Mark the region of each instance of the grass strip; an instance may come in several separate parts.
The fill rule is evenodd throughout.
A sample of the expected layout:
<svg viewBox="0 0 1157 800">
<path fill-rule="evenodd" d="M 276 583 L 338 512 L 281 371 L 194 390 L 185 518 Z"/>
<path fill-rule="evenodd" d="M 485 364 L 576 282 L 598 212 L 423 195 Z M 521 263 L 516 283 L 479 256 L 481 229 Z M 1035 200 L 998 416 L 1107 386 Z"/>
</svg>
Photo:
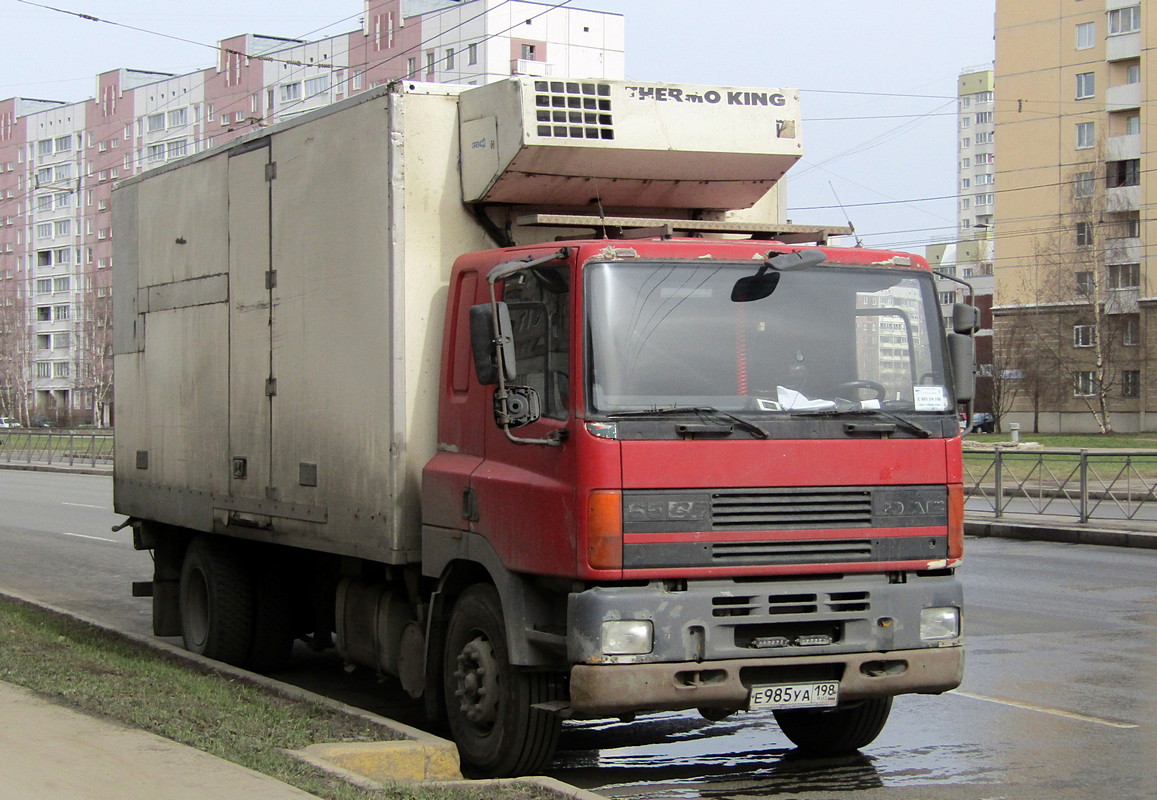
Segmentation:
<svg viewBox="0 0 1157 800">
<path fill-rule="evenodd" d="M 539 800 L 557 796 L 533 785 L 430 786 L 419 784 L 393 784 L 378 790 L 354 785 L 285 753 L 314 743 L 379 741 L 390 738 L 390 731 L 371 722 L 322 705 L 288 699 L 256 686 L 215 673 L 201 671 L 186 663 L 87 624 L 0 595 L 0 680 L 60 699 L 79 710 L 151 732 L 271 776 L 327 800 Z"/>
</svg>

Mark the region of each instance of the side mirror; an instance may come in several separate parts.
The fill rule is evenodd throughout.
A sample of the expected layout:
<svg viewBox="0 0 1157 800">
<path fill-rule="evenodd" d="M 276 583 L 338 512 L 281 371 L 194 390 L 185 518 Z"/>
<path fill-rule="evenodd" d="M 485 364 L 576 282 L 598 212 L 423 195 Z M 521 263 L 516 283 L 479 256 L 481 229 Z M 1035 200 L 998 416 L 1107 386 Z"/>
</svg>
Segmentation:
<svg viewBox="0 0 1157 800">
<path fill-rule="evenodd" d="M 475 305 L 470 308 L 470 331 L 472 352 L 476 376 L 482 385 L 493 385 L 499 382 L 498 370 L 500 357 L 504 372 L 504 377 L 509 380 L 516 377 L 516 363 L 509 310 L 505 303 L 499 302 L 494 305 L 484 304 Z M 494 324 L 496 313 L 498 321 L 498 329 L 496 332 Z"/>
<path fill-rule="evenodd" d="M 774 292 L 780 279 L 780 272 L 802 269 L 818 265 L 826 261 L 826 255 L 819 249 L 812 248 L 769 256 L 755 275 L 740 278 L 733 287 L 731 295 L 732 302 L 748 302 L 764 299 Z"/>
<path fill-rule="evenodd" d="M 948 333 L 947 340 L 952 372 L 952 377 L 955 395 L 958 402 L 968 402 L 974 399 L 975 391 L 975 343 L 971 336 L 960 333 Z"/>
<path fill-rule="evenodd" d="M 953 333 L 970 335 L 976 333 L 980 328 L 980 310 L 975 306 L 963 303 L 954 303 L 952 307 L 952 319 Z"/>
</svg>

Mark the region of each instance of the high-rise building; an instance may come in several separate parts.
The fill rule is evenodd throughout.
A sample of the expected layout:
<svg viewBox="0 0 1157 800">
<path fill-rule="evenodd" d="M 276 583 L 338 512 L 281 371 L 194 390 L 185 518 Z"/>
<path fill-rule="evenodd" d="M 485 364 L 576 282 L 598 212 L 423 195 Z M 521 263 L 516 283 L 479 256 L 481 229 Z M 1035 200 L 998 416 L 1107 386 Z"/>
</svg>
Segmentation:
<svg viewBox="0 0 1157 800">
<path fill-rule="evenodd" d="M 996 11 L 996 139 L 999 147 L 996 243 L 996 360 L 1000 376 L 1007 378 L 1013 420 L 1044 431 L 1154 430 L 1157 395 L 1149 332 L 1157 333 L 1155 279 L 1145 245 L 1157 236 L 1146 203 L 1157 187 L 1146 164 L 1157 144 L 1153 126 L 1143 124 L 1150 103 L 1157 98 L 1157 76 L 1153 76 L 1148 47 L 1157 40 L 1157 7 L 1137 0 L 998 0 Z"/>
<path fill-rule="evenodd" d="M 976 337 L 978 376 L 975 410 L 993 414 L 999 407 L 999 398 L 993 395 L 999 384 L 993 380 L 992 335 L 994 200 L 995 195 L 994 118 L 994 73 L 990 66 L 966 68 L 957 79 L 957 232 L 949 241 L 928 245 L 926 254 L 933 269 L 966 282 L 971 286 L 971 297 L 967 287 L 951 279 L 938 279 L 937 284 L 946 327 L 951 327 L 951 305 L 957 302 L 972 302 L 981 309 L 981 328 Z"/>
<path fill-rule="evenodd" d="M 118 68 L 96 76 L 96 97 L 76 102 L 12 98 L 0 101 L 0 415 L 30 421 L 39 418 L 55 424 L 108 423 L 111 418 L 111 339 L 112 247 L 111 190 L 118 180 L 224 143 L 236 137 L 397 79 L 478 85 L 515 75 L 622 78 L 624 71 L 623 16 L 523 0 L 365 0 L 361 29 L 313 42 L 250 34 L 221 40 L 215 65 L 182 76 Z"/>
</svg>

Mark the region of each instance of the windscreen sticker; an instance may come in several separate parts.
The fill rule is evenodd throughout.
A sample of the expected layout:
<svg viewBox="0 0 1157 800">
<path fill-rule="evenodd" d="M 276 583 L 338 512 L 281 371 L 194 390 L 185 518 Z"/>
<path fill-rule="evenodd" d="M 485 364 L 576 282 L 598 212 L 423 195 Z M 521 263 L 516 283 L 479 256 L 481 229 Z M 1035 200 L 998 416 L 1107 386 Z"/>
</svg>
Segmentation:
<svg viewBox="0 0 1157 800">
<path fill-rule="evenodd" d="M 943 386 L 913 386 L 914 396 L 914 407 L 916 411 L 944 411 L 948 409 L 948 396 Z"/>
</svg>

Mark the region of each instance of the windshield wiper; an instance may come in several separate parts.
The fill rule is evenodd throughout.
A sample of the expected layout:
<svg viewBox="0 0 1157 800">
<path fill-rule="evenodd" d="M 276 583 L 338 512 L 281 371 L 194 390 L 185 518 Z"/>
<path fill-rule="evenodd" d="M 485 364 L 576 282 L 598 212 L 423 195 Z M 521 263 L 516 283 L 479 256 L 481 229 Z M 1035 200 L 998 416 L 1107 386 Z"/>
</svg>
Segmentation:
<svg viewBox="0 0 1157 800">
<path fill-rule="evenodd" d="M 809 410 L 805 409 L 794 410 L 789 412 L 792 416 L 822 416 L 835 417 L 858 416 L 880 416 L 893 421 L 910 432 L 915 434 L 921 438 L 930 438 L 934 436 L 933 432 L 915 422 L 884 409 L 858 408 L 843 408 L 838 406 L 833 408 Z"/>
<path fill-rule="evenodd" d="M 759 439 L 766 439 L 770 438 L 767 432 L 758 426 L 733 414 L 708 406 L 696 406 L 675 407 L 616 412 L 606 415 L 611 419 L 637 417 L 694 415 L 704 422 L 720 425 L 732 425 L 748 433 L 753 437 Z"/>
</svg>

